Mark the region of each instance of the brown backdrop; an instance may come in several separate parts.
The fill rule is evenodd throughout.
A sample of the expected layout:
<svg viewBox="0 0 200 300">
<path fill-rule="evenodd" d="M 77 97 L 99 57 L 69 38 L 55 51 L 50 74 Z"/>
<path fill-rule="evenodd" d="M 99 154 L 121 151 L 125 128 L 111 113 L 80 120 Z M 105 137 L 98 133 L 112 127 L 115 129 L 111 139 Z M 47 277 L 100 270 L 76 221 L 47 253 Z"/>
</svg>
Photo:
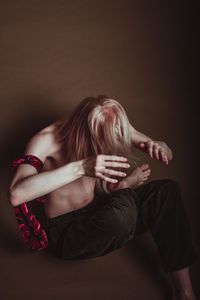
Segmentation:
<svg viewBox="0 0 200 300">
<path fill-rule="evenodd" d="M 16 299 L 80 299 L 145 299 L 151 294 L 153 299 L 166 299 L 170 292 L 168 278 L 161 268 L 155 245 L 148 232 L 125 247 L 103 257 L 83 262 L 64 262 L 44 256 L 42 253 L 29 254 L 21 245 L 19 231 L 16 224 L 12 208 L 8 203 L 7 187 L 12 176 L 11 161 L 23 152 L 26 143 L 32 134 L 59 118 L 69 111 L 84 97 L 91 95 L 106 94 L 120 101 L 124 107 L 133 126 L 156 140 L 163 140 L 172 148 L 174 157 L 168 166 L 141 154 L 141 158 L 150 164 L 152 170 L 151 179 L 171 177 L 181 183 L 183 199 L 191 227 L 195 250 L 200 254 L 199 233 L 199 187 L 198 164 L 199 159 L 198 136 L 196 78 L 196 42 L 195 23 L 196 17 L 194 4 L 187 5 L 172 1 L 171 5 L 165 1 L 130 1 L 124 0 L 94 1 L 68 1 L 8 0 L 0 2 L 0 82 L 1 116 L 0 120 L 1 142 L 1 205 L 0 213 L 1 255 L 1 267 L 0 290 L 1 298 L 5 300 Z M 198 294 L 198 278 L 200 274 L 199 262 L 191 267 L 191 274 L 195 289 Z"/>
</svg>

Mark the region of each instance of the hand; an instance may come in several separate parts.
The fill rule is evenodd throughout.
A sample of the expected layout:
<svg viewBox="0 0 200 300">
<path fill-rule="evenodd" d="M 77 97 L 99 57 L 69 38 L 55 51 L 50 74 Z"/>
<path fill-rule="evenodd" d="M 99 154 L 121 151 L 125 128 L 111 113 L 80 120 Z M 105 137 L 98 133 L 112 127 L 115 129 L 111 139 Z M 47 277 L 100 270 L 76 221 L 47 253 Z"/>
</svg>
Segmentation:
<svg viewBox="0 0 200 300">
<path fill-rule="evenodd" d="M 167 146 L 164 142 L 160 141 L 156 141 L 150 140 L 148 141 L 139 143 L 139 149 L 142 149 L 146 151 L 144 152 L 147 152 L 151 158 L 156 158 L 154 159 L 160 160 L 167 165 L 168 165 L 167 147 L 165 146 Z"/>
<path fill-rule="evenodd" d="M 118 180 L 116 179 L 110 178 L 109 175 L 112 175 L 121 177 L 125 177 L 126 173 L 118 171 L 116 171 L 108 167 L 125 168 L 129 168 L 130 166 L 127 161 L 128 161 L 127 158 L 119 156 L 113 155 L 106 155 L 100 154 L 95 157 L 89 157 L 85 159 L 83 159 L 83 165 L 84 175 L 103 179 L 103 180 L 114 183 L 118 182 Z"/>
</svg>

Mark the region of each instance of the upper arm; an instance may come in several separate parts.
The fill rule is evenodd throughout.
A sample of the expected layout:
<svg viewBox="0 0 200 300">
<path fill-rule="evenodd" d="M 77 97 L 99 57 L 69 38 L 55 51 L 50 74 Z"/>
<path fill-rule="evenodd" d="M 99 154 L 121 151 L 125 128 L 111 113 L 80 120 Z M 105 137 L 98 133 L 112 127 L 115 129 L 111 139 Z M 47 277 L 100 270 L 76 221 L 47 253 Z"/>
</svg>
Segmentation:
<svg viewBox="0 0 200 300">
<path fill-rule="evenodd" d="M 138 143 L 143 142 L 150 141 L 148 140 L 153 140 L 152 138 L 141 132 L 137 130 L 129 123 L 130 124 L 129 127 L 131 136 L 131 140 L 134 145 L 138 148 Z M 140 150 L 142 150 L 141 147 Z"/>
<path fill-rule="evenodd" d="M 136 130 L 129 121 L 129 127 L 130 131 L 136 131 Z"/>
<path fill-rule="evenodd" d="M 132 137 L 138 132 L 132 125 L 129 121 L 129 129 Z"/>
<path fill-rule="evenodd" d="M 131 125 L 129 121 L 129 127 L 131 138 L 132 143 L 135 145 L 138 141 L 138 132 L 132 125 L 132 123 Z"/>
<path fill-rule="evenodd" d="M 44 163 L 47 156 L 50 148 L 51 148 L 52 139 L 49 133 L 40 133 L 36 134 L 30 139 L 26 145 L 24 153 L 24 155 L 33 155 L 37 157 Z M 24 178 L 33 175 L 37 173 L 37 171 L 35 167 L 29 164 L 20 164 L 17 168 L 13 178 L 10 185 L 9 190 L 11 191 L 16 184 Z"/>
</svg>

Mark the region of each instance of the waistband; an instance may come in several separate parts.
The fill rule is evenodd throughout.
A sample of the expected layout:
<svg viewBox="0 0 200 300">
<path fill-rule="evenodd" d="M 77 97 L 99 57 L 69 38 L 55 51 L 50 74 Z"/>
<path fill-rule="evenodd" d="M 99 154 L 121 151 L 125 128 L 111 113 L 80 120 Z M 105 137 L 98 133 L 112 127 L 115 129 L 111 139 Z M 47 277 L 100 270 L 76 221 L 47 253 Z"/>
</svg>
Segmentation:
<svg viewBox="0 0 200 300">
<path fill-rule="evenodd" d="M 62 222 L 64 220 L 69 220 L 69 221 L 75 218 L 76 217 L 81 215 L 90 211 L 96 206 L 97 199 L 95 196 L 94 199 L 89 203 L 83 207 L 76 210 L 71 211 L 51 218 L 47 218 L 47 223 L 52 224 L 54 224 Z"/>
<path fill-rule="evenodd" d="M 110 195 L 114 195 L 119 193 L 123 195 L 124 193 L 126 196 L 127 190 L 131 192 L 133 191 L 129 188 L 125 188 L 123 189 L 122 189 L 114 191 L 110 194 L 104 194 L 106 193 L 101 194 L 101 193 L 95 195 L 92 201 L 83 207 L 79 209 L 71 211 L 55 217 L 51 218 L 47 218 L 47 224 L 51 225 L 54 224 L 60 223 L 63 221 L 68 222 L 66 221 L 70 221 L 79 216 L 97 208 L 101 205 L 106 202 Z"/>
</svg>

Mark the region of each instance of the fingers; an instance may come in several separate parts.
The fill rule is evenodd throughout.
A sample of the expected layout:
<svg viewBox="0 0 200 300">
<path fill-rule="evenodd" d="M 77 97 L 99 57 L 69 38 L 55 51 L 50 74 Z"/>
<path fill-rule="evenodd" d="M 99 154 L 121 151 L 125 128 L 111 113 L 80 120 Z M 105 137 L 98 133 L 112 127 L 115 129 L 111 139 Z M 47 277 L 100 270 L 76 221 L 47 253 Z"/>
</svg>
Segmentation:
<svg viewBox="0 0 200 300">
<path fill-rule="evenodd" d="M 148 144 L 148 152 L 151 158 L 153 158 L 153 144 L 154 142 L 153 141 L 149 141 Z"/>
<path fill-rule="evenodd" d="M 106 169 L 103 169 L 102 173 L 103 171 L 103 173 L 117 176 L 124 177 L 127 175 L 126 173 L 118 171 L 108 169 L 104 168 Z"/>
<path fill-rule="evenodd" d="M 102 154 L 98 156 L 104 159 L 104 160 L 108 160 L 121 161 L 125 161 L 129 160 L 125 157 L 113 155 L 105 155 Z"/>
<path fill-rule="evenodd" d="M 167 156 L 163 150 L 161 150 L 160 153 L 162 161 L 168 165 L 168 160 Z"/>
<path fill-rule="evenodd" d="M 158 144 L 154 144 L 153 149 L 155 156 L 159 161 L 159 152 L 161 148 Z"/>
<path fill-rule="evenodd" d="M 121 177 L 125 177 L 127 174 L 123 172 L 114 170 L 113 169 L 109 169 L 109 167 L 125 168 L 129 168 L 130 166 L 130 164 L 126 163 L 124 163 L 128 161 L 128 159 L 122 156 L 112 155 L 105 155 L 102 154 L 98 155 L 95 167 L 94 166 L 95 172 L 95 177 L 98 177 L 112 183 L 114 183 L 118 182 L 118 180 L 107 176 L 105 175 L 112 175 Z M 105 160 L 110 160 L 108 161 Z"/>
<path fill-rule="evenodd" d="M 105 167 L 116 167 L 129 168 L 130 166 L 130 164 L 126 163 L 111 162 L 104 162 Z"/>
<path fill-rule="evenodd" d="M 162 160 L 162 162 L 166 163 L 168 166 L 168 159 L 166 154 L 162 146 L 161 146 L 157 143 L 153 141 L 149 141 L 147 142 L 148 148 L 148 152 L 151 158 L 156 158 L 158 160 Z"/>
<path fill-rule="evenodd" d="M 169 161 L 168 163 L 168 158 L 166 154 L 165 157 L 165 162 L 168 166 Z"/>
<path fill-rule="evenodd" d="M 151 158 L 155 157 L 158 161 L 159 159 L 159 153 L 161 152 L 162 148 L 159 144 L 152 141 L 150 142 L 149 143 L 150 151 L 149 155 L 150 153 Z"/>
<path fill-rule="evenodd" d="M 105 176 L 101 173 L 96 173 L 97 177 L 98 177 L 108 182 L 115 183 L 119 182 L 117 181 L 119 180 L 115 179 Z"/>
<path fill-rule="evenodd" d="M 96 171 L 95 176 L 105 180 L 109 182 L 114 183 L 118 182 L 118 180 L 106 176 L 107 174 L 110 175 L 122 177 L 126 177 L 127 174 L 124 172 L 122 172 L 110 169 L 105 169 L 107 168 L 103 167 L 104 166 L 98 168 L 98 171 Z"/>
</svg>

